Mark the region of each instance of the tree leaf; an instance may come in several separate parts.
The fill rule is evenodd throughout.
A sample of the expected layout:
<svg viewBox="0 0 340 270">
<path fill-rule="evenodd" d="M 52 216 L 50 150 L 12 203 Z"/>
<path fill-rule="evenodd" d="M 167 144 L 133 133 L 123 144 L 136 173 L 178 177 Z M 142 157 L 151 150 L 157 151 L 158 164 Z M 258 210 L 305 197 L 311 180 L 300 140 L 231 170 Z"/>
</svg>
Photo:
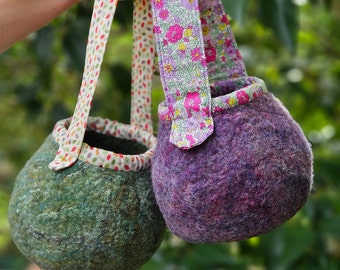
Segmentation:
<svg viewBox="0 0 340 270">
<path fill-rule="evenodd" d="M 266 26 L 272 29 L 277 37 L 291 52 L 295 52 L 297 44 L 297 37 L 299 25 L 298 24 L 298 7 L 290 0 L 260 0 L 259 12 L 262 23 Z"/>
<path fill-rule="evenodd" d="M 72 20 L 67 22 L 63 38 L 63 47 L 64 51 L 68 57 L 70 64 L 76 68 L 79 72 L 83 72 L 85 57 L 88 32 L 90 20 L 86 17 L 81 17 L 76 20 Z"/>
<path fill-rule="evenodd" d="M 222 0 L 222 3 L 225 8 L 225 11 L 234 19 L 240 24 L 242 25 L 244 21 L 244 17 L 245 9 L 248 3 L 248 0 L 237 0 L 239 1 L 231 0 Z"/>
<path fill-rule="evenodd" d="M 262 255 L 265 259 L 268 269 L 292 269 L 290 266 L 294 261 L 299 259 L 306 252 L 313 242 L 314 236 L 311 228 L 307 226 L 303 226 L 292 222 L 289 222 L 267 234 L 262 236 L 261 239 L 260 249 L 263 253 Z"/>
</svg>

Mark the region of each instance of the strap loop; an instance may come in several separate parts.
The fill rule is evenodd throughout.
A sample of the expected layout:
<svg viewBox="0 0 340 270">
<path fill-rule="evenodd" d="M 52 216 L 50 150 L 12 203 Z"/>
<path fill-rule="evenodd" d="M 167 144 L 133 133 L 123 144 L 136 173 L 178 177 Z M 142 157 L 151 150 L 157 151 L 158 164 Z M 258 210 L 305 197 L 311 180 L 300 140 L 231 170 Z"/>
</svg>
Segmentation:
<svg viewBox="0 0 340 270">
<path fill-rule="evenodd" d="M 213 132 L 213 120 L 211 116 L 211 99 L 206 58 L 203 43 L 203 38 L 199 13 L 198 0 L 191 1 L 173 0 L 169 1 L 157 0 L 152 0 L 153 6 L 156 43 L 158 51 L 160 71 L 167 104 L 172 114 L 173 119 L 170 137 L 170 142 L 183 149 L 189 149 L 204 142 Z"/>
<path fill-rule="evenodd" d="M 59 145 L 59 149 L 55 158 L 48 166 L 54 170 L 60 170 L 72 166 L 78 158 L 92 164 L 117 170 L 136 171 L 143 169 L 150 164 L 156 140 L 153 135 L 151 115 L 151 86 L 153 75 L 154 46 L 152 28 L 151 4 L 145 0 L 134 0 L 134 35 L 132 75 L 131 125 L 126 125 L 100 118 L 89 118 L 89 112 L 98 79 L 111 26 L 118 0 L 95 0 L 89 35 L 83 79 L 74 114 L 71 120 L 65 119 L 58 122 L 55 126 L 53 133 L 54 138 Z M 85 131 L 99 125 L 105 129 L 105 133 L 114 135 L 116 129 L 125 134 L 127 138 L 131 138 L 147 146 L 150 150 L 138 156 L 118 154 L 89 146 L 83 143 Z"/>
<path fill-rule="evenodd" d="M 73 165 L 78 158 L 81 150 L 81 147 L 87 124 L 88 117 L 94 92 L 96 87 L 105 50 L 106 45 L 110 31 L 111 24 L 115 13 L 118 0 L 95 0 L 92 16 L 86 54 L 86 62 L 85 64 L 83 78 L 77 103 L 70 126 L 67 131 L 66 140 L 61 144 L 54 160 L 50 163 L 49 167 L 54 170 L 59 170 Z"/>
<path fill-rule="evenodd" d="M 245 66 L 232 33 L 229 21 L 220 0 L 211 1 L 201 0 L 153 0 L 154 19 L 156 42 L 159 58 L 160 71 L 166 99 L 159 107 L 159 115 L 161 119 L 173 120 L 170 136 L 170 142 L 183 149 L 189 149 L 204 142 L 213 132 L 214 127 L 212 113 L 247 102 L 265 93 L 267 90 L 262 80 L 248 77 Z M 227 85 L 237 83 L 240 87 L 232 93 L 220 89 L 219 85 Z M 220 99 L 221 92 L 224 97 Z M 214 100 L 211 95 L 215 95 Z"/>
</svg>

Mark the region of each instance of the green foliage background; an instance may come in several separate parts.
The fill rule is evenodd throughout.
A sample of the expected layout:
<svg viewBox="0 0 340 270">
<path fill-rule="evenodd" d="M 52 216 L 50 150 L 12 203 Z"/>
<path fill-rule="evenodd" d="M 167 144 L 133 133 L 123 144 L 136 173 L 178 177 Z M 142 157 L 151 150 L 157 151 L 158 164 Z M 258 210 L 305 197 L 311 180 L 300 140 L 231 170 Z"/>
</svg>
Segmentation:
<svg viewBox="0 0 340 270">
<path fill-rule="evenodd" d="M 234 19 L 233 29 L 246 64 L 249 74 L 263 78 L 273 93 L 279 97 L 302 127 L 312 144 L 315 157 L 315 184 L 309 201 L 295 217 L 269 234 L 244 241 L 232 243 L 195 245 L 184 242 L 167 232 L 161 248 L 141 270 L 213 270 L 236 269 L 263 270 L 306 269 L 340 269 L 340 168 L 340 30 L 340 2 L 328 0 L 293 0 L 224 0 L 227 11 Z M 1 119 L 0 132 L 0 270 L 24 270 L 28 263 L 11 241 L 8 229 L 7 216 L 8 202 L 16 174 L 52 129 L 55 122 L 72 114 L 80 85 L 88 27 L 91 13 L 92 2 L 83 2 L 28 38 L 18 43 L 0 56 L 0 115 Z M 129 122 L 132 2 L 123 0 L 119 5 L 99 84 L 91 114 Z M 157 105 L 163 98 L 159 78 L 155 77 L 153 96 L 153 117 L 157 125 Z"/>
</svg>

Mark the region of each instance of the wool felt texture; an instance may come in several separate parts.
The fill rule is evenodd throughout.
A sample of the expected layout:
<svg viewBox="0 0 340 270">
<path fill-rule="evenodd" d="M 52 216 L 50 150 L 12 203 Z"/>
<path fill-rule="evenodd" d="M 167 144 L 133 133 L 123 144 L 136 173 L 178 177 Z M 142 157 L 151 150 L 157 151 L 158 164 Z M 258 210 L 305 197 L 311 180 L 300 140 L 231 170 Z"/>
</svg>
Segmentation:
<svg viewBox="0 0 340 270">
<path fill-rule="evenodd" d="M 125 171 L 115 171 L 95 166 L 79 160 L 70 168 L 56 172 L 48 168 L 48 164 L 54 158 L 58 145 L 50 135 L 17 176 L 9 207 L 9 220 L 12 238 L 19 249 L 27 258 L 38 265 L 41 269 L 70 270 L 81 269 L 116 270 L 137 269 L 149 259 L 158 248 L 161 242 L 165 228 L 165 224 L 154 197 L 151 182 L 151 168 L 137 172 Z M 89 131 L 85 135 L 85 141 L 90 144 L 94 143 L 104 149 L 136 154 L 145 151 L 145 147 L 132 141 L 115 140 L 112 136 L 100 135 Z"/>
<path fill-rule="evenodd" d="M 313 160 L 310 146 L 301 129 L 281 103 L 271 94 L 267 93 L 251 102 L 213 114 L 215 129 L 214 133 L 201 145 L 188 150 L 183 150 L 168 141 L 171 128 L 171 121 L 160 120 L 158 139 L 152 167 L 153 186 L 157 202 L 170 230 L 179 237 L 189 242 L 224 242 L 237 241 L 267 233 L 292 217 L 306 202 L 312 186 L 313 177 L 312 166 Z"/>
</svg>

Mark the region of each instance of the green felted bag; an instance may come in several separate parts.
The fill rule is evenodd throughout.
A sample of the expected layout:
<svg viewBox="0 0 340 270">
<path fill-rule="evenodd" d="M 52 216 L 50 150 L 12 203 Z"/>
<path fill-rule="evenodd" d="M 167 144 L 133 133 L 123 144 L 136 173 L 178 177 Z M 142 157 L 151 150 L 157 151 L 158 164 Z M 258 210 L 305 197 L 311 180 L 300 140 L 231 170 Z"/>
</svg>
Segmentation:
<svg viewBox="0 0 340 270">
<path fill-rule="evenodd" d="M 58 122 L 53 131 L 17 176 L 9 208 L 9 219 L 11 235 L 19 250 L 30 260 L 43 269 L 61 269 L 65 270 L 86 269 L 113 269 L 118 270 L 137 269 L 151 257 L 160 245 L 165 227 L 164 221 L 156 203 L 152 189 L 150 166 L 156 142 L 153 132 L 150 114 L 151 108 L 151 89 L 154 53 L 154 46 L 152 28 L 152 18 L 149 2 L 142 0 L 134 0 L 134 49 L 132 78 L 131 125 L 125 124 L 98 117 L 88 117 L 101 66 L 110 28 L 118 0 L 95 0 L 89 35 L 83 79 L 77 103 L 73 117 Z"/>
</svg>

